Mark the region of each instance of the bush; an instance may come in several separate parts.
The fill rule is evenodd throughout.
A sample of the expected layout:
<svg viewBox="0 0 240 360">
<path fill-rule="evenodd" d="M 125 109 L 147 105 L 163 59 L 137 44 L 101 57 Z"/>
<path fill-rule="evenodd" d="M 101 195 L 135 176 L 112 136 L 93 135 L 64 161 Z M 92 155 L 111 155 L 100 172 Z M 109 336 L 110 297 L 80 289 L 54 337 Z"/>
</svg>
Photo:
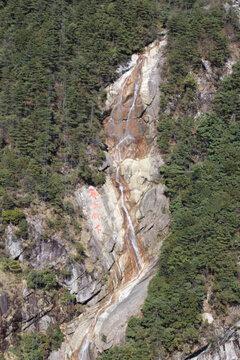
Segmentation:
<svg viewBox="0 0 240 360">
<path fill-rule="evenodd" d="M 58 349 L 65 338 L 58 325 L 55 329 L 49 327 L 46 332 L 46 334 L 40 332 L 37 334 L 23 334 L 20 340 L 19 346 L 13 349 L 12 352 L 16 355 L 18 360 L 29 360 L 33 358 L 40 360 L 44 360 L 48 358 L 51 352 Z"/>
<path fill-rule="evenodd" d="M 3 266 L 4 266 L 4 270 L 9 271 L 15 273 L 21 273 L 22 271 L 22 269 L 18 260 L 8 259 L 4 259 Z"/>
<path fill-rule="evenodd" d="M 25 215 L 20 209 L 16 208 L 12 210 L 6 210 L 2 212 L 2 216 L 5 222 L 15 224 L 13 225 L 18 225 L 20 221 L 20 220 L 25 219 Z"/>
<path fill-rule="evenodd" d="M 76 296 L 73 294 L 68 293 L 70 292 L 65 292 L 65 293 L 61 299 L 61 304 L 64 306 L 68 306 L 68 304 L 76 304 Z"/>
<path fill-rule="evenodd" d="M 49 272 L 49 270 L 43 270 L 39 271 L 34 270 L 30 271 L 27 277 L 27 286 L 34 289 L 36 286 L 41 289 L 47 290 L 51 290 L 55 289 L 59 287 L 55 274 Z"/>
<path fill-rule="evenodd" d="M 99 172 L 101 173 L 95 174 L 93 176 L 93 184 L 96 186 L 101 186 L 105 183 L 106 179 L 105 174 L 103 172 Z"/>
<path fill-rule="evenodd" d="M 28 236 L 28 225 L 26 219 L 22 219 L 22 221 L 21 219 L 18 225 L 19 230 L 16 231 L 16 235 L 17 235 L 23 238 L 24 239 L 26 239 Z"/>
<path fill-rule="evenodd" d="M 73 258 L 77 261 L 79 260 L 83 261 L 85 257 L 85 250 L 84 246 L 80 243 L 75 243 L 75 247 L 77 251 L 77 255 Z"/>
</svg>

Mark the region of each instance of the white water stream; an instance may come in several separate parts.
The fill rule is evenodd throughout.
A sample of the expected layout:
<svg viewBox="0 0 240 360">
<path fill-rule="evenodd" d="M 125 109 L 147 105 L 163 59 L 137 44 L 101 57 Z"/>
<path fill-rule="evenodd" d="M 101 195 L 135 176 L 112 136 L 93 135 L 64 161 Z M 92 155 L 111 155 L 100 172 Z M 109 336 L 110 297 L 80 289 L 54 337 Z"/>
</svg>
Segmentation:
<svg viewBox="0 0 240 360">
<path fill-rule="evenodd" d="M 128 224 L 126 237 L 128 242 L 132 247 L 134 251 L 136 259 L 136 264 L 140 272 L 143 268 L 143 264 L 137 243 L 136 238 L 134 227 L 130 216 L 125 204 L 124 197 L 124 188 L 122 184 L 119 179 L 120 166 L 118 164 L 116 174 L 116 182 L 118 185 L 121 195 L 121 205 L 123 209 L 127 219 Z M 141 78 L 142 56 L 139 62 L 136 66 L 139 68 L 137 81 L 134 88 L 134 92 L 133 101 L 128 114 L 127 120 L 127 124 L 124 135 L 124 138 L 120 140 L 118 144 L 115 146 L 119 156 L 117 161 L 115 158 L 115 162 L 122 162 L 121 150 L 120 146 L 128 139 L 135 141 L 134 136 L 129 134 L 128 126 L 131 119 L 132 114 L 135 108 L 136 102 L 137 97 L 139 92 Z M 121 105 L 123 94 L 124 89 L 127 81 L 125 81 L 120 94 L 119 99 L 117 103 L 118 106 L 121 110 Z M 114 113 L 112 113 L 111 117 L 114 123 Z"/>
<path fill-rule="evenodd" d="M 138 76 L 137 80 L 135 84 L 134 91 L 133 101 L 129 110 L 127 118 L 127 123 L 123 138 L 121 138 L 121 123 L 114 116 L 117 111 L 121 113 L 122 107 L 122 102 L 124 90 L 126 86 L 128 80 L 131 74 L 124 80 L 119 97 L 112 111 L 109 121 L 112 126 L 112 131 L 109 133 L 120 141 L 118 143 L 113 150 L 112 148 L 112 153 L 114 160 L 117 164 L 116 175 L 115 179 L 121 194 L 121 205 L 127 220 L 127 225 L 126 238 L 128 243 L 128 247 L 132 247 L 135 257 L 136 261 L 135 265 L 138 270 L 138 273 L 136 277 L 138 277 L 142 270 L 144 266 L 137 243 L 136 238 L 134 227 L 129 213 L 125 204 L 124 195 L 124 189 L 123 185 L 120 181 L 119 170 L 120 172 L 120 167 L 119 163 L 123 161 L 121 151 L 121 147 L 124 142 L 129 139 L 130 141 L 128 145 L 135 141 L 134 137 L 129 131 L 129 125 L 135 108 L 136 102 L 140 87 L 141 77 L 142 58 L 141 56 L 139 63 L 138 62 L 132 71 L 138 66 Z M 89 356 L 90 334 L 90 329 L 88 334 L 85 338 L 82 346 L 78 356 L 78 360 L 89 360 Z M 95 316 L 95 325 L 98 320 L 99 314 L 104 311 L 107 307 L 111 305 L 112 300 L 113 296 L 111 296 L 107 303 L 104 304 L 97 312 Z M 115 280 L 117 284 L 117 278 L 115 273 Z"/>
<path fill-rule="evenodd" d="M 119 178 L 119 174 L 120 166 L 117 167 L 116 177 L 116 181 L 119 187 L 119 189 L 121 193 L 121 204 L 127 219 L 128 224 L 127 233 L 126 235 L 128 243 L 131 243 L 133 249 L 136 257 L 137 262 L 136 263 L 137 267 L 140 272 L 143 268 L 143 263 L 140 254 L 138 246 L 136 241 L 136 237 L 134 227 L 131 218 L 127 209 L 125 205 L 124 198 L 124 189 L 122 184 L 120 183 Z"/>
</svg>

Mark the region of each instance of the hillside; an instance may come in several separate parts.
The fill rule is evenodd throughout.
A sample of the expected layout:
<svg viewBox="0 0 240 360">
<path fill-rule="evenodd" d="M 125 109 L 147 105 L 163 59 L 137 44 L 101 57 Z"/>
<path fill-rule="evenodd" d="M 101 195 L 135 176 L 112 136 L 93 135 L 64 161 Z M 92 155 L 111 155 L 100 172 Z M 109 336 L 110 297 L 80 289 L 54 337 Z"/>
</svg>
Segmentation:
<svg viewBox="0 0 240 360">
<path fill-rule="evenodd" d="M 240 6 L 238 1 L 164 0 L 102 1 L 32 0 L 0 1 L 0 218 L 0 359 L 159 360 L 165 359 L 228 360 L 240 357 L 239 322 L 240 318 L 239 245 L 239 176 L 240 154 L 239 134 L 240 104 Z"/>
</svg>

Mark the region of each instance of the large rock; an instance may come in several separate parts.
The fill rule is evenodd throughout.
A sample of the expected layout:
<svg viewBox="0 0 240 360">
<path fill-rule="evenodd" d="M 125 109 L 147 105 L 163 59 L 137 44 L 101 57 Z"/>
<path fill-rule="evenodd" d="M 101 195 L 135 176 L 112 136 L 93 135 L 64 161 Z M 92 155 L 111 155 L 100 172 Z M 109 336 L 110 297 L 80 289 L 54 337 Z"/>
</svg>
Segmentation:
<svg viewBox="0 0 240 360">
<path fill-rule="evenodd" d="M 158 250 L 161 243 L 159 240 L 164 238 L 164 231 L 167 227 L 169 223 L 168 200 L 164 194 L 164 187 L 160 184 L 154 188 L 153 188 L 146 192 L 141 202 L 141 204 L 137 213 L 137 219 L 139 223 L 139 227 L 138 231 L 143 241 L 145 248 L 148 249 L 149 253 L 153 253 L 155 251 L 155 246 L 158 246 Z"/>
<path fill-rule="evenodd" d="M 133 316 L 137 316 L 142 305 L 147 295 L 148 284 L 153 274 L 157 259 L 155 258 L 151 263 L 151 264 L 145 272 L 143 272 L 139 278 L 134 279 L 125 286 L 120 289 L 120 293 L 115 302 L 113 300 L 112 306 L 109 307 L 107 311 L 100 316 L 95 329 L 95 337 L 94 342 L 97 349 L 101 352 L 113 346 L 119 345 L 123 343 L 125 339 L 125 333 L 129 319 Z M 95 356 L 98 354 L 95 351 Z"/>
<path fill-rule="evenodd" d="M 46 239 L 38 241 L 36 245 L 33 249 L 30 256 L 30 261 L 32 266 L 38 268 L 42 267 L 43 266 L 53 266 L 55 267 L 56 265 L 64 263 L 66 259 L 66 250 L 64 246 L 54 239 L 52 238 L 50 239 Z"/>
<path fill-rule="evenodd" d="M 13 259 L 18 259 L 21 255 L 23 253 L 23 249 L 21 241 L 17 239 L 12 226 L 10 224 L 7 228 L 6 237 L 5 247 L 9 254 Z"/>
<path fill-rule="evenodd" d="M 159 170 L 161 165 L 163 165 L 163 161 L 160 156 L 154 157 L 148 157 L 141 159 L 125 159 L 121 165 L 121 173 L 125 182 L 127 183 L 127 188 L 130 192 L 131 200 L 137 204 L 143 196 L 148 189 L 159 180 L 160 176 Z"/>
<path fill-rule="evenodd" d="M 240 330 L 232 330 L 228 332 L 227 333 L 224 338 L 220 339 L 218 345 L 212 346 L 210 345 L 204 348 L 202 352 L 201 351 L 197 351 L 198 354 L 195 357 L 193 353 L 192 355 L 184 359 L 199 360 L 236 360 L 240 359 Z"/>
</svg>

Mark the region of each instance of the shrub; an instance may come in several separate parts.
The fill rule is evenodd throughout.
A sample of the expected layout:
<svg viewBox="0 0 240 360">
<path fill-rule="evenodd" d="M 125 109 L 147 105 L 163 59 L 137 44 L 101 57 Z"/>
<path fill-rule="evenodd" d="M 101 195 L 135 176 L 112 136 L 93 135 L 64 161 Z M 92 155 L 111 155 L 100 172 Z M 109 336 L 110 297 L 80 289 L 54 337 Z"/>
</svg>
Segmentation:
<svg viewBox="0 0 240 360">
<path fill-rule="evenodd" d="M 22 269 L 18 260 L 8 259 L 4 259 L 3 266 L 4 266 L 4 270 L 9 271 L 14 273 L 18 273 L 22 272 Z"/>
<path fill-rule="evenodd" d="M 74 294 L 70 294 L 70 293 L 66 291 L 61 299 L 61 303 L 63 306 L 67 306 L 69 304 L 76 304 L 76 296 Z"/>
<path fill-rule="evenodd" d="M 2 212 L 2 215 L 5 222 L 15 224 L 13 225 L 18 225 L 20 221 L 21 220 L 25 218 L 25 215 L 20 209 L 16 208 L 12 210 L 7 210 Z"/>
<path fill-rule="evenodd" d="M 28 360 L 32 359 L 44 360 L 48 358 L 51 352 L 58 349 L 65 338 L 58 325 L 55 329 L 49 327 L 46 332 L 46 334 L 40 332 L 37 334 L 23 334 L 20 340 L 19 346 L 13 349 L 12 351 L 16 356 L 18 360 Z"/>
<path fill-rule="evenodd" d="M 77 256 L 76 254 L 74 258 L 76 261 L 79 260 L 83 261 L 85 256 L 85 252 L 84 254 L 85 249 L 83 245 L 80 243 L 75 243 L 75 247 L 77 251 Z"/>
<path fill-rule="evenodd" d="M 29 288 L 35 288 L 36 286 L 41 289 L 50 290 L 56 289 L 59 285 L 56 278 L 55 274 L 49 272 L 51 271 L 47 270 L 43 270 L 39 271 L 34 270 L 30 271 L 27 277 L 27 284 Z"/>
<path fill-rule="evenodd" d="M 28 236 L 28 225 L 26 220 L 25 218 L 21 220 L 20 221 L 18 225 L 19 230 L 16 231 L 16 235 L 17 235 L 23 238 L 24 239 L 26 239 Z"/>
</svg>

